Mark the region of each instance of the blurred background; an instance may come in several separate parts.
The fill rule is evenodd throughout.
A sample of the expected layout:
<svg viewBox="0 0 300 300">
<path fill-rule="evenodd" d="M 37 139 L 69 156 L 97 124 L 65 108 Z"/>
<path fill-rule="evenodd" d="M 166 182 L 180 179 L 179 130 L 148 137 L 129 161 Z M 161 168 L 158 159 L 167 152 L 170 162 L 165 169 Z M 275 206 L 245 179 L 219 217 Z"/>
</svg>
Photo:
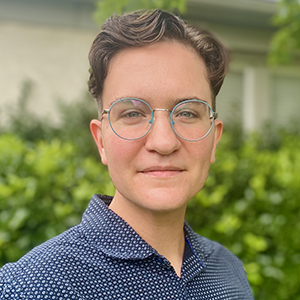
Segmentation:
<svg viewBox="0 0 300 300">
<path fill-rule="evenodd" d="M 228 48 L 231 54 L 230 69 L 217 100 L 217 110 L 225 125 L 225 132 L 205 187 L 189 204 L 187 219 L 196 232 L 223 244 L 237 255 L 243 262 L 256 299 L 300 299 L 300 133 L 299 111 L 300 105 L 300 2 L 296 0 L 127 0 L 0 0 L 0 202 L 0 266 L 7 262 L 16 260 L 33 247 L 78 223 L 93 193 L 113 194 L 114 189 L 109 179 L 107 169 L 102 166 L 89 132 L 89 120 L 97 116 L 96 104 L 86 91 L 89 74 L 88 53 L 92 42 L 106 18 L 115 13 L 147 8 L 161 8 L 175 12 L 188 22 L 206 28 L 215 34 Z"/>
</svg>

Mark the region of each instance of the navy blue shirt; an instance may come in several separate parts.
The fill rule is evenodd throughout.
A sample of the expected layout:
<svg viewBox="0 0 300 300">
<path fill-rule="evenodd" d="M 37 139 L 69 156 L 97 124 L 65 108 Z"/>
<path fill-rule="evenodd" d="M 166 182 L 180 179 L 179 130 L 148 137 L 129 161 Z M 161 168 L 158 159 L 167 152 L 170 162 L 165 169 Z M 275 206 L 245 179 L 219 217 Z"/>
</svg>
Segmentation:
<svg viewBox="0 0 300 300">
<path fill-rule="evenodd" d="M 89 299 L 131 299 L 163 299 L 232 299 L 246 300 L 253 298 L 242 264 L 235 256 L 218 243 L 209 240 L 194 233 L 188 225 L 184 226 L 186 241 L 185 250 L 180 279 L 176 274 L 169 261 L 161 255 L 141 238 L 125 221 L 108 208 L 112 198 L 107 196 L 94 195 L 86 211 L 80 224 L 35 248 L 17 262 L 6 264 L 0 271 L 0 299 L 74 299 L 78 300 Z"/>
</svg>

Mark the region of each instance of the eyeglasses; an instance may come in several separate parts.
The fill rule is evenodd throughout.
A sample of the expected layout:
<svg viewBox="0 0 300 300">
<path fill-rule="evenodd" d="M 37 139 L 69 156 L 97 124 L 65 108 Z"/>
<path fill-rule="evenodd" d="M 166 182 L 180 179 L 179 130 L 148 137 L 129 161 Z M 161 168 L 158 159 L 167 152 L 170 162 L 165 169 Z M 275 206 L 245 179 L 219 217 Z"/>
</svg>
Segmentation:
<svg viewBox="0 0 300 300">
<path fill-rule="evenodd" d="M 194 142 L 205 138 L 209 134 L 213 127 L 214 122 L 217 117 L 217 113 L 213 111 L 210 105 L 204 101 L 194 99 L 182 101 L 171 110 L 167 109 L 152 109 L 148 103 L 140 99 L 134 98 L 123 98 L 114 102 L 109 109 L 104 109 L 102 113 L 102 119 L 104 114 L 108 114 L 108 118 L 110 126 L 114 133 L 121 138 L 127 140 L 137 140 L 147 135 L 153 125 L 155 111 L 166 111 L 170 112 L 170 120 L 171 126 L 175 134 L 180 138 L 184 140 Z"/>
</svg>

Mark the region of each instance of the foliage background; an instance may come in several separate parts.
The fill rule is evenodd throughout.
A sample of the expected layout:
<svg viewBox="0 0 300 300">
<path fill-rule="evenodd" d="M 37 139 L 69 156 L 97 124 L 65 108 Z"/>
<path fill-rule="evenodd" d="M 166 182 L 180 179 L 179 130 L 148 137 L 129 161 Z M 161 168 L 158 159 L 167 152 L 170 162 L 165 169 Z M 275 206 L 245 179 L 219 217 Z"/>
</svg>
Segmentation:
<svg viewBox="0 0 300 300">
<path fill-rule="evenodd" d="M 300 49 L 300 4 L 299 0 L 281 0 L 278 4 L 278 11 L 274 16 L 272 22 L 278 29 L 275 33 L 272 39 L 270 47 L 270 51 L 268 59 L 270 64 L 274 65 L 283 64 L 290 64 L 298 59 L 299 61 Z"/>
</svg>

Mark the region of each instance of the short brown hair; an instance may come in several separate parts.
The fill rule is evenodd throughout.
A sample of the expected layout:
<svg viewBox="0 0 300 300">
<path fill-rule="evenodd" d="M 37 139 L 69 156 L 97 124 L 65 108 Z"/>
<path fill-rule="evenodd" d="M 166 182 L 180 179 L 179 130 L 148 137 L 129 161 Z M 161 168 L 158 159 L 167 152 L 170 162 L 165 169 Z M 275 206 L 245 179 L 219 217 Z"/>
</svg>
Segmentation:
<svg viewBox="0 0 300 300">
<path fill-rule="evenodd" d="M 99 110 L 102 110 L 102 94 L 104 81 L 107 75 L 109 64 L 113 56 L 120 51 L 127 48 L 150 45 L 160 41 L 169 40 L 174 40 L 189 46 L 195 50 L 205 63 L 213 97 L 212 102 L 215 111 L 215 99 L 221 87 L 228 68 L 228 53 L 225 47 L 210 33 L 203 29 L 198 29 L 187 24 L 181 19 L 173 14 L 158 10 L 153 11 L 139 11 L 132 13 L 119 16 L 113 15 L 104 23 L 100 32 L 95 39 L 91 47 L 89 55 L 89 59 L 91 67 L 91 72 L 89 82 L 89 89 L 91 94 L 97 101 Z"/>
</svg>

